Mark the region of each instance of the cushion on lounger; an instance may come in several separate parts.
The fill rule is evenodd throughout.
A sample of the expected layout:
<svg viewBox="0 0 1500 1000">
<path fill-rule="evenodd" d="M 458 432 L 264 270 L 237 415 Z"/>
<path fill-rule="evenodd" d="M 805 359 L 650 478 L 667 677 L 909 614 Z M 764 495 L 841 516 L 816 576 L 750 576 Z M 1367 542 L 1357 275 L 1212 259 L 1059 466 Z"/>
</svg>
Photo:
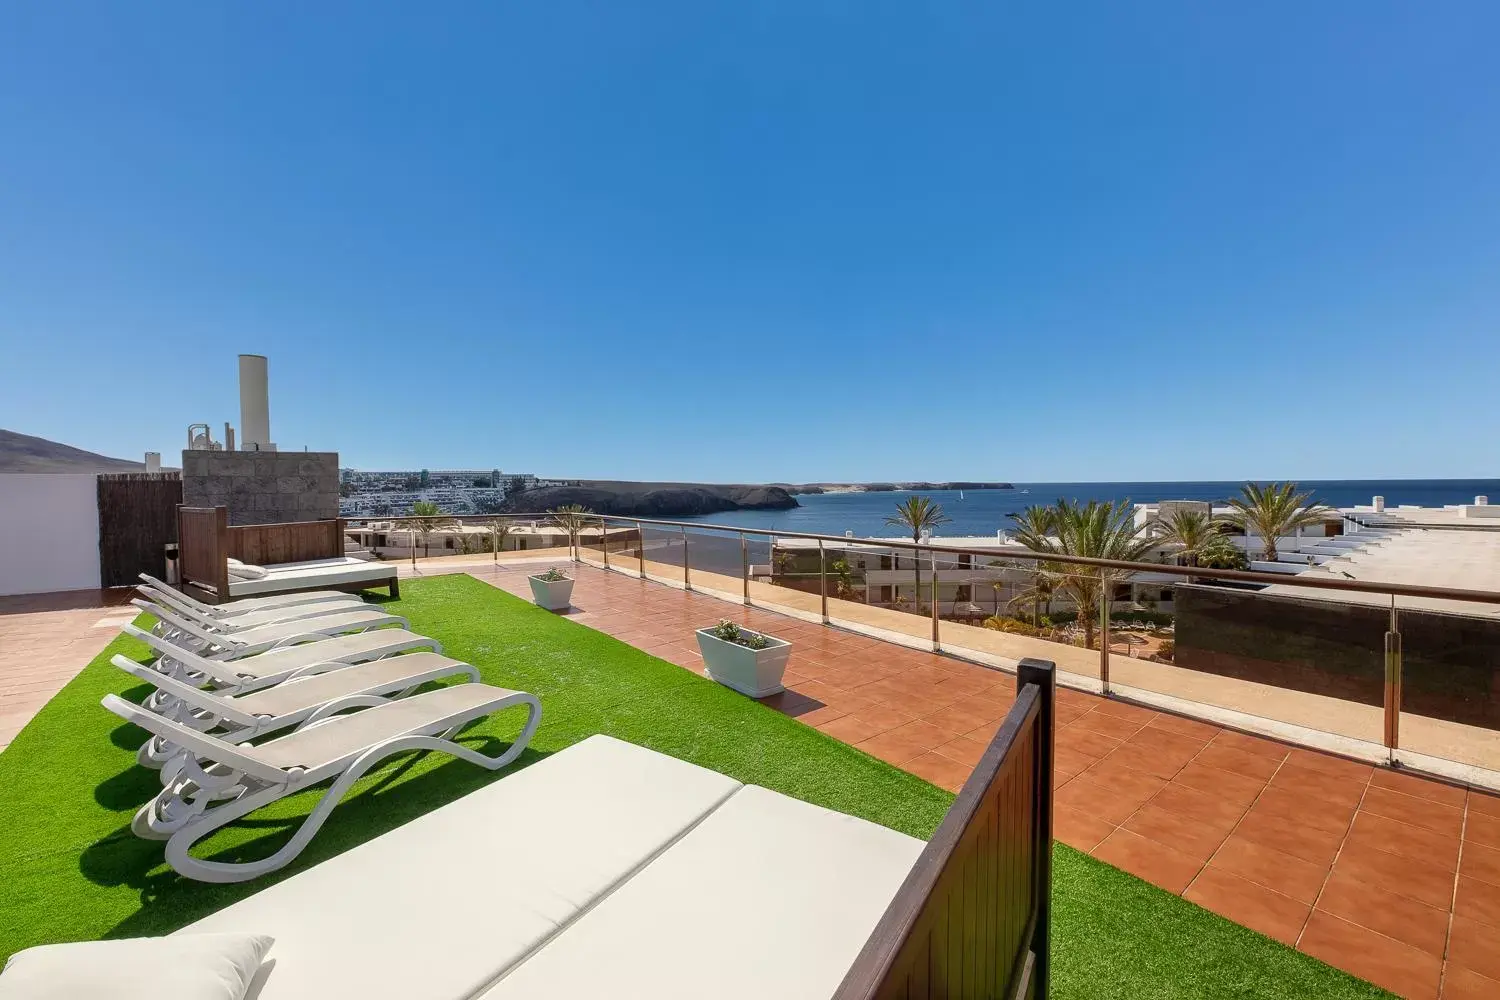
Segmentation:
<svg viewBox="0 0 1500 1000">
<path fill-rule="evenodd" d="M 70 943 L 38 946 L 13 954 L 0 975 L 0 1000 L 75 1000 L 82 997 L 114 1000 L 243 1000 L 273 940 L 270 936 L 240 933 L 217 933 Z"/>
<path fill-rule="evenodd" d="M 262 579 L 268 576 L 268 570 L 263 567 L 247 564 L 230 557 L 227 561 L 229 574 L 232 578 L 250 580 Z"/>
<path fill-rule="evenodd" d="M 737 780 L 600 734 L 580 742 L 219 911 L 180 932 L 263 930 L 275 937 L 262 980 L 249 995 L 257 1000 L 348 997 L 372 1000 L 454 1000 L 475 995 L 675 841 L 741 787 Z M 323 836 L 336 836 L 341 817 L 336 809 Z M 395 805 L 405 800 L 402 786 L 384 792 Z"/>
<path fill-rule="evenodd" d="M 318 590 L 329 587 L 357 584 L 383 587 L 398 576 L 396 566 L 392 564 L 366 561 L 350 557 L 338 558 L 264 566 L 267 573 L 263 578 L 252 580 L 230 577 L 231 594 L 237 597 L 248 597 L 260 593 L 281 593 L 299 590 Z"/>
<path fill-rule="evenodd" d="M 656 859 L 476 1000 L 516 1000 L 540 997 L 584 997 L 741 1000 L 831 997 L 925 846 L 924 842 L 855 817 L 824 809 L 760 787 L 747 785 Z"/>
</svg>

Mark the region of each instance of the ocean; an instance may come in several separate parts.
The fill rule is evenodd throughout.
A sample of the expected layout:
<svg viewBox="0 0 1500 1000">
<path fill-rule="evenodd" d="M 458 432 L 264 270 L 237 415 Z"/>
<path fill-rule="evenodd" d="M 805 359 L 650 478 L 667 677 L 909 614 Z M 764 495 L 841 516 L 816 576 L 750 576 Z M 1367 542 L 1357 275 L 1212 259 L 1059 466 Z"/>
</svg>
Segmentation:
<svg viewBox="0 0 1500 1000">
<path fill-rule="evenodd" d="M 1033 504 L 1051 504 L 1059 499 L 1148 502 L 1170 499 L 1222 501 L 1239 494 L 1241 482 L 1144 482 L 1136 483 L 1016 483 L 1013 490 L 946 491 L 923 492 L 939 503 L 951 521 L 936 532 L 940 536 L 981 536 L 1011 526 L 1009 515 Z M 841 535 L 848 531 L 863 537 L 878 537 L 901 533 L 883 522 L 907 493 L 884 492 L 799 495 L 800 507 L 788 510 L 741 510 L 681 519 L 765 529 Z M 1369 504 L 1374 495 L 1383 495 L 1388 505 L 1439 506 L 1473 501 L 1475 495 L 1487 495 L 1500 504 L 1500 480 L 1474 480 L 1303 481 L 1301 490 L 1311 490 L 1317 501 L 1335 507 Z"/>
</svg>

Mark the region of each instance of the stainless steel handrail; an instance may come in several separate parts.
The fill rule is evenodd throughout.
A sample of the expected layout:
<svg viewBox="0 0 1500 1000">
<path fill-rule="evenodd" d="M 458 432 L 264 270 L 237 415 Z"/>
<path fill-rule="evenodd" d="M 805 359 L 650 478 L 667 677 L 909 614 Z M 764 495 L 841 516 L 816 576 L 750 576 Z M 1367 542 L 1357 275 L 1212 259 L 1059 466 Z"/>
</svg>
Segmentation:
<svg viewBox="0 0 1500 1000">
<path fill-rule="evenodd" d="M 1371 581 L 1346 580 L 1125 561 L 1039 552 L 888 539 L 862 538 L 699 522 L 597 514 L 605 565 L 608 569 L 608 527 L 614 522 L 637 531 L 638 576 L 647 578 L 645 527 L 677 528 L 683 543 L 683 588 L 691 591 L 688 531 L 736 534 L 741 544 L 742 603 L 751 605 L 748 537 L 809 540 L 818 542 L 820 617 L 825 624 L 830 623 L 827 583 L 827 543 L 852 548 L 916 552 L 918 573 L 916 604 L 921 606 L 920 553 L 928 555 L 931 587 L 932 649 L 941 650 L 941 622 L 938 597 L 938 555 L 977 556 L 1004 562 L 1032 562 L 1041 568 L 1076 566 L 1188 578 L 1189 582 L 1209 580 L 1384 595 L 1390 598 L 1390 619 L 1384 642 L 1385 678 L 1383 739 L 1391 763 L 1396 763 L 1402 707 L 1402 645 L 1396 596 L 1438 599 L 1500 605 L 1500 593 Z M 1110 694 L 1110 602 L 1107 590 L 1099 600 L 1099 668 L 1103 693 Z M 492 523 L 504 520 L 549 521 L 547 512 L 491 515 L 442 515 L 447 521 Z M 346 523 L 392 521 L 402 518 L 346 518 Z M 1079 608 L 1080 615 L 1092 612 Z"/>
<path fill-rule="evenodd" d="M 771 538 L 793 538 L 836 543 L 842 546 L 907 550 L 933 554 L 980 555 L 988 558 L 1083 566 L 1191 578 L 1349 592 L 1451 600 L 1500 605 L 1500 592 L 1434 587 L 1387 582 L 1347 580 L 1248 571 L 1176 566 L 1168 564 L 1131 562 L 1070 555 L 940 544 L 935 542 L 917 543 L 900 539 L 875 539 L 710 523 L 605 515 L 595 515 L 609 522 L 621 522 L 627 525 L 663 527 L 755 535 Z M 488 522 L 499 519 L 546 520 L 552 515 L 544 513 L 490 515 L 443 515 L 447 520 Z M 363 522 L 400 520 L 393 518 L 344 519 Z"/>
</svg>

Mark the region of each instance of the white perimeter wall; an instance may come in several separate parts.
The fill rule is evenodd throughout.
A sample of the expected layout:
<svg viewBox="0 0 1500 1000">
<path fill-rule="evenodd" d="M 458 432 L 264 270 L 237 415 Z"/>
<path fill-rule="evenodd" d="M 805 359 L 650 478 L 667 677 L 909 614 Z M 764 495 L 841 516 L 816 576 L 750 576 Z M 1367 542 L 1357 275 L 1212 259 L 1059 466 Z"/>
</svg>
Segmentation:
<svg viewBox="0 0 1500 1000">
<path fill-rule="evenodd" d="M 95 588 L 101 586 L 96 475 L 92 474 L 0 474 L 0 596 Z"/>
</svg>

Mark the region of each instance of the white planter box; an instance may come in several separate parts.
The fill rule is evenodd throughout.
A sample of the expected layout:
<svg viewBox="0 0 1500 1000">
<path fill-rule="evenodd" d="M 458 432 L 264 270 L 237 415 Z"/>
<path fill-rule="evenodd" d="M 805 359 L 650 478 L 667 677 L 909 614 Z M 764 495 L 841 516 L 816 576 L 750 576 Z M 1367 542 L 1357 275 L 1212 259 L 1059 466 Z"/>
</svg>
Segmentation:
<svg viewBox="0 0 1500 1000">
<path fill-rule="evenodd" d="M 719 683 L 754 698 L 763 698 L 783 691 L 783 678 L 791 647 L 790 642 L 766 635 L 769 645 L 762 649 L 754 649 L 718 638 L 712 634 L 712 628 L 703 628 L 696 631 L 699 647 L 709 677 Z M 741 628 L 741 635 L 761 635 L 751 630 Z"/>
<path fill-rule="evenodd" d="M 574 582 L 570 577 L 553 581 L 545 580 L 538 576 L 528 576 L 535 604 L 544 609 L 557 611 L 566 610 L 571 606 L 571 594 Z"/>
</svg>

